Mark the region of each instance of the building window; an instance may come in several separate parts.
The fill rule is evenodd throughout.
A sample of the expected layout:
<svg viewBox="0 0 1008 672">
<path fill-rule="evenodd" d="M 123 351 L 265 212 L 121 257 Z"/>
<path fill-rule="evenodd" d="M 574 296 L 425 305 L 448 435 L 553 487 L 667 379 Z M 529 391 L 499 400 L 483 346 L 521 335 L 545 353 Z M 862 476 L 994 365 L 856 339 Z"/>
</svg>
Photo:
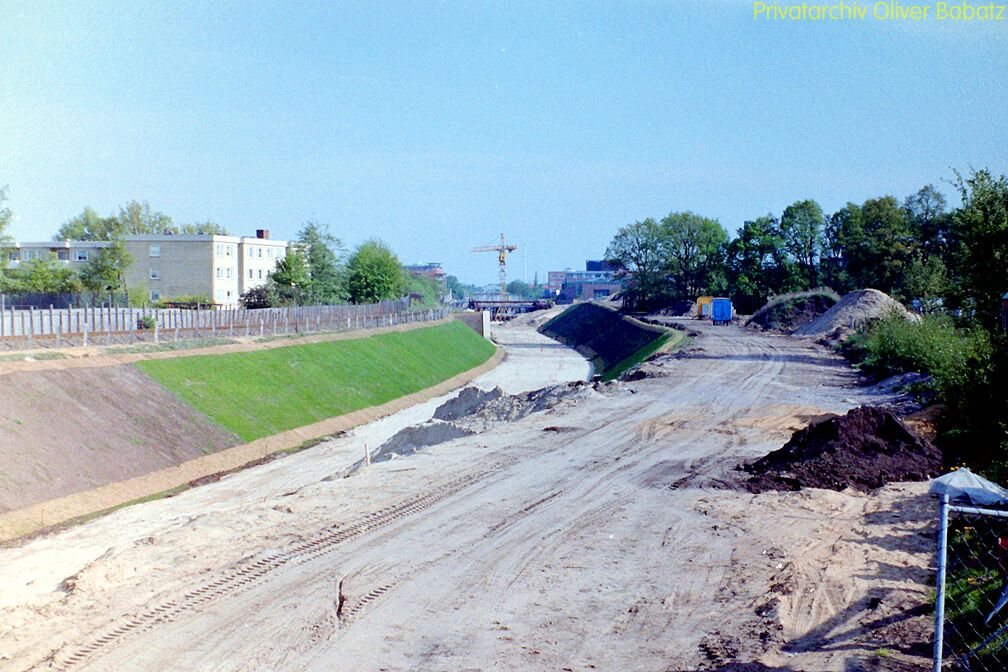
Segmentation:
<svg viewBox="0 0 1008 672">
<path fill-rule="evenodd" d="M 273 252 L 274 252 L 272 248 L 268 248 L 268 257 L 272 259 L 274 255 L 273 256 Z"/>
<path fill-rule="evenodd" d="M 81 262 L 88 261 L 89 257 L 89 250 L 75 250 L 75 261 Z"/>
<path fill-rule="evenodd" d="M 253 269 L 250 268 L 249 271 L 249 279 L 253 279 Z"/>
<path fill-rule="evenodd" d="M 12 251 L 9 255 L 9 260 L 13 262 L 19 261 L 20 259 L 19 253 L 16 251 Z"/>
<path fill-rule="evenodd" d="M 22 250 L 22 260 L 26 260 L 24 261 L 35 259 L 36 255 L 35 251 L 31 250 Z"/>
<path fill-rule="evenodd" d="M 263 249 L 264 248 L 261 247 L 257 248 L 258 252 L 257 251 L 258 257 L 258 258 L 262 258 L 263 254 Z"/>
<path fill-rule="evenodd" d="M 231 245 L 227 245 L 226 244 L 225 249 L 226 256 L 232 256 L 232 247 Z"/>
<path fill-rule="evenodd" d="M 58 260 L 63 261 L 69 261 L 69 251 L 64 249 L 65 250 L 57 250 L 57 256 Z"/>
<path fill-rule="evenodd" d="M 152 280 L 156 280 L 160 279 L 160 275 L 158 270 L 153 268 L 149 268 L 149 278 Z"/>
<path fill-rule="evenodd" d="M 254 253 L 254 247 L 250 246 L 249 245 L 248 252 L 248 257 L 253 257 Z"/>
<path fill-rule="evenodd" d="M 258 269 L 258 279 L 262 279 L 263 275 L 263 273 L 262 269 Z"/>
<path fill-rule="evenodd" d="M 158 291 L 151 290 L 149 295 L 151 301 L 156 301 L 160 299 L 160 295 Z"/>
<path fill-rule="evenodd" d="M 223 247 L 221 244 L 217 244 L 216 247 L 216 255 L 219 256 L 223 256 Z"/>
<path fill-rule="evenodd" d="M 222 268 L 217 266 L 216 271 L 216 277 L 220 280 L 223 276 Z"/>
<path fill-rule="evenodd" d="M 232 277 L 232 268 L 227 268 L 226 271 L 226 275 L 227 279 L 231 279 Z"/>
<path fill-rule="evenodd" d="M 160 245 L 149 245 L 149 257 L 160 257 Z"/>
</svg>

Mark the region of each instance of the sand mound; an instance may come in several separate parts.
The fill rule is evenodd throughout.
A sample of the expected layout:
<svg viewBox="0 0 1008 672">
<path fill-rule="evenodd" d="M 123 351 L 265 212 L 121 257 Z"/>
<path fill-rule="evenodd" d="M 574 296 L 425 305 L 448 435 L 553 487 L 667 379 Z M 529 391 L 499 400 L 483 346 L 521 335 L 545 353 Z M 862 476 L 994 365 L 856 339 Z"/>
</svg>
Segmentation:
<svg viewBox="0 0 1008 672">
<path fill-rule="evenodd" d="M 498 386 L 487 392 L 475 387 L 466 387 L 455 397 L 447 401 L 436 409 L 433 415 L 434 419 L 449 421 L 471 414 L 487 403 L 503 396 L 503 391 Z"/>
<path fill-rule="evenodd" d="M 432 420 L 425 423 L 404 428 L 380 446 L 371 457 L 372 462 L 380 462 L 416 453 L 418 449 L 446 442 L 460 437 L 473 435 L 475 432 L 452 423 L 438 420 Z"/>
<path fill-rule="evenodd" d="M 822 337 L 843 330 L 852 330 L 894 312 L 910 320 L 918 319 L 901 304 L 883 292 L 873 289 L 863 289 L 846 294 L 836 305 L 815 319 L 793 332 L 795 336 Z"/>
<path fill-rule="evenodd" d="M 847 413 L 814 423 L 794 433 L 788 443 L 758 460 L 741 468 L 751 475 L 744 484 L 752 493 L 772 490 L 796 490 L 806 487 L 841 490 L 849 487 L 866 493 L 890 482 L 925 480 L 941 472 L 943 465 L 941 452 L 929 442 L 917 437 L 891 411 L 876 407 L 862 406 Z"/>
</svg>

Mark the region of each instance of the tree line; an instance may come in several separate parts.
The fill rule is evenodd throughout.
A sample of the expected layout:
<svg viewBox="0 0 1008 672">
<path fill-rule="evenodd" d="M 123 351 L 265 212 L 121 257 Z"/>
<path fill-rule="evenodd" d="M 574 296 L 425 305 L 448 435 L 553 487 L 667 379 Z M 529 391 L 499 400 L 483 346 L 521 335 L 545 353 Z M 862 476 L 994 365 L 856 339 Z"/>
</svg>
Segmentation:
<svg viewBox="0 0 1008 672">
<path fill-rule="evenodd" d="M 673 212 L 660 220 L 650 218 L 621 227 L 607 248 L 606 257 L 628 280 L 624 301 L 629 310 L 653 309 L 706 294 L 730 296 L 741 313 L 753 312 L 774 295 L 826 286 L 841 292 L 870 287 L 890 294 L 907 303 L 916 301 L 923 311 L 960 309 L 990 326 L 998 319 L 1001 296 L 1008 290 L 1008 184 L 1004 175 L 997 177 L 987 169 L 971 171 L 966 177 L 956 172 L 950 182 L 962 204 L 950 210 L 944 195 L 930 184 L 901 200 L 889 195 L 848 204 L 828 215 L 814 199 L 800 200 L 786 207 L 779 216 L 772 212 L 745 222 L 732 240 L 719 221 L 689 211 Z"/>
<path fill-rule="evenodd" d="M 349 254 L 342 241 L 331 234 L 326 225 L 308 221 L 301 229 L 286 257 L 280 259 L 262 287 L 251 290 L 240 298 L 247 307 L 352 303 L 371 303 L 412 294 L 428 305 L 441 301 L 441 289 L 434 280 L 409 276 L 390 247 L 378 239 L 367 240 Z M 229 235 L 224 226 L 208 221 L 177 225 L 168 215 L 153 209 L 147 202 L 131 201 L 114 214 L 103 217 L 88 207 L 60 227 L 53 240 L 107 241 L 110 245 L 100 249 L 75 270 L 55 258 L 23 260 L 15 267 L 10 266 L 9 253 L 12 242 L 8 232 L 14 216 L 8 202 L 8 187 L 0 187 L 0 293 L 80 294 L 86 292 L 96 295 L 110 292 L 124 294 L 128 303 L 140 304 L 147 300 L 146 293 L 126 286 L 126 275 L 134 261 L 123 244 L 123 236 L 151 234 L 195 235 Z M 188 300 L 212 303 L 210 296 L 166 297 L 160 301 Z"/>
</svg>

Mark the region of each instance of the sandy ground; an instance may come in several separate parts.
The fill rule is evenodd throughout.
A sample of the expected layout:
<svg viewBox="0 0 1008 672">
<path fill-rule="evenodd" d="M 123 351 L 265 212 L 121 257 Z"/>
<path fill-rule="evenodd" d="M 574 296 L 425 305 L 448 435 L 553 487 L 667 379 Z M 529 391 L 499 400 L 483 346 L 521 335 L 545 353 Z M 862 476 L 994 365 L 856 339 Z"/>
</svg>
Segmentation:
<svg viewBox="0 0 1008 672">
<path fill-rule="evenodd" d="M 42 501 L 132 477 L 204 455 L 238 443 L 238 437 L 216 425 L 132 366 L 111 366 L 99 368 L 13 372 L 0 378 L 0 512 L 18 509 Z"/>
<path fill-rule="evenodd" d="M 774 450 L 807 418 L 873 401 L 836 357 L 808 343 L 726 327 L 703 326 L 698 350 L 670 363 L 668 377 L 642 380 L 568 406 L 339 477 L 364 449 L 431 415 L 436 400 L 358 429 L 353 435 L 166 500 L 134 506 L 90 523 L 0 553 L 0 668 L 85 670 L 484 670 L 897 670 L 921 668 L 933 515 L 921 484 L 889 486 L 872 495 L 815 491 L 752 495 L 724 488 L 736 463 Z M 584 360 L 519 324 L 497 331 L 509 359 L 479 382 L 516 391 L 589 374 Z"/>
</svg>

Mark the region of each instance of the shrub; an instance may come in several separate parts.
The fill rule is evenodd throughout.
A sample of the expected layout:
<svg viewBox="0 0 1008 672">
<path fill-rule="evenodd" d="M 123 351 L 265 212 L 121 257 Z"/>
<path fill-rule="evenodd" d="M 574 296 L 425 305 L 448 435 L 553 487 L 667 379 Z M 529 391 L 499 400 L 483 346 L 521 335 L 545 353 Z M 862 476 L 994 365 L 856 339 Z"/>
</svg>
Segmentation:
<svg viewBox="0 0 1008 672">
<path fill-rule="evenodd" d="M 991 342 L 986 332 L 979 329 L 958 329 L 947 316 L 927 316 L 918 323 L 911 322 L 898 315 L 889 315 L 875 323 L 851 347 L 862 346 L 864 351 L 863 369 L 883 375 L 912 371 L 931 374 L 937 393 L 946 401 L 962 390 L 976 368 L 990 356 Z"/>
<path fill-rule="evenodd" d="M 137 329 L 143 329 L 150 330 L 155 328 L 156 324 L 156 319 L 152 316 L 149 315 L 138 318 L 137 323 Z"/>
</svg>

